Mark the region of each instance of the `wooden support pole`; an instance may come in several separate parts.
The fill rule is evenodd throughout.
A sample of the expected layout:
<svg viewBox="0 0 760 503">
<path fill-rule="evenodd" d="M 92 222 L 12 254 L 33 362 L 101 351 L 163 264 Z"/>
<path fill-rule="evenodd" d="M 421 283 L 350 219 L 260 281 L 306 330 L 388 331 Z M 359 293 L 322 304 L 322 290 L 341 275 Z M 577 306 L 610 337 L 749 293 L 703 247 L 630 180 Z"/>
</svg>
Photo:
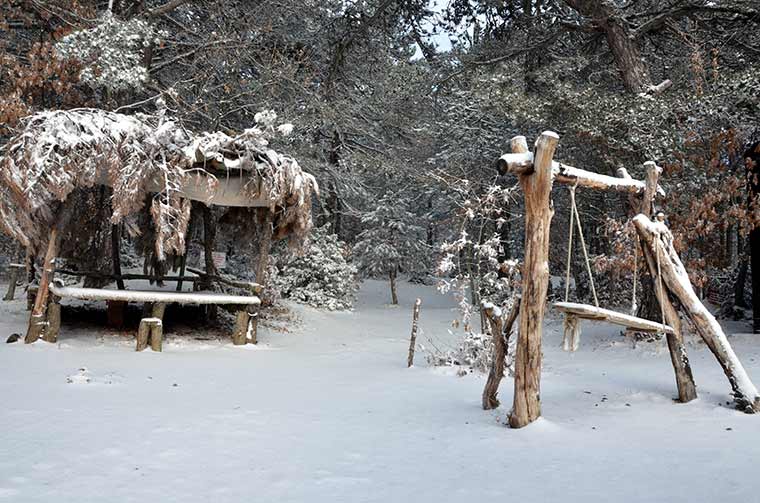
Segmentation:
<svg viewBox="0 0 760 503">
<path fill-rule="evenodd" d="M 273 211 L 268 208 L 258 209 L 260 213 L 260 227 L 261 231 L 260 235 L 259 256 L 255 271 L 256 275 L 256 282 L 264 288 L 266 288 L 267 278 L 266 278 L 269 261 L 269 256 L 271 251 L 273 232 Z M 258 325 L 261 311 L 259 309 L 253 318 L 252 323 L 252 339 L 256 344 Z M 262 296 L 262 308 L 264 299 Z"/>
<path fill-rule="evenodd" d="M 729 343 L 721 326 L 695 293 L 687 272 L 674 248 L 672 235 L 663 222 L 654 222 L 644 215 L 638 215 L 633 219 L 638 232 L 661 271 L 661 277 L 667 288 L 678 300 L 683 310 L 720 364 L 730 383 L 737 406 L 746 412 L 751 413 L 760 411 L 760 395 Z"/>
<path fill-rule="evenodd" d="M 209 275 L 213 275 L 217 274 L 216 268 L 213 259 L 213 252 L 215 244 L 216 230 L 214 219 L 210 207 L 204 204 L 201 204 L 204 234 L 204 256 L 205 272 Z M 213 284 L 208 276 L 201 278 L 201 283 L 196 284 L 201 290 L 213 290 Z M 211 320 L 216 320 L 218 311 L 216 306 L 210 305 L 205 307 L 207 316 Z"/>
<path fill-rule="evenodd" d="M 656 259 L 640 237 L 638 245 L 642 251 L 650 273 L 651 283 L 656 299 L 661 307 L 664 318 L 663 323 L 672 328 L 672 332 L 669 331 L 665 334 L 675 375 L 678 393 L 679 402 L 686 403 L 691 401 L 697 397 L 696 387 L 683 338 L 682 323 L 679 315 L 667 292 L 663 292 L 659 287 L 662 283 L 659 277 Z M 638 212 L 650 218 L 654 211 L 654 202 L 657 194 L 656 190 L 662 169 L 653 162 L 649 161 L 643 164 L 646 170 L 645 189 L 639 202 L 634 199 L 629 200 L 634 213 Z M 618 172 L 618 176 L 625 178 L 631 178 L 622 167 Z"/>
<path fill-rule="evenodd" d="M 116 278 L 116 282 L 118 290 L 124 290 L 125 288 L 124 280 L 122 278 L 120 255 L 120 225 L 116 224 L 111 226 L 111 240 L 112 262 L 112 267 L 113 273 Z"/>
<path fill-rule="evenodd" d="M 482 406 L 484 410 L 490 410 L 499 407 L 500 403 L 497 397 L 500 384 L 503 377 L 506 363 L 508 345 L 513 326 L 519 313 L 520 305 L 520 300 L 518 297 L 514 302 L 505 322 L 493 306 L 483 306 L 483 310 L 489 322 L 493 343 L 493 352 L 490 371 L 482 395 Z"/>
<path fill-rule="evenodd" d="M 418 330 L 419 314 L 420 316 L 421 299 L 417 298 L 414 304 L 413 309 L 412 327 L 411 331 L 410 340 L 407 363 L 408 368 L 413 366 L 415 349 L 416 347 L 416 341 Z"/>
<path fill-rule="evenodd" d="M 21 264 L 10 264 L 9 283 L 7 292 L 3 299 L 5 301 L 10 301 L 14 299 L 15 295 L 15 291 L 17 286 L 20 273 L 24 268 Z"/>
<path fill-rule="evenodd" d="M 43 340 L 50 343 L 56 343 L 60 332 L 61 322 L 61 309 L 60 300 L 56 295 L 51 295 L 51 297 L 47 313 L 48 323 L 42 335 Z"/>
<path fill-rule="evenodd" d="M 163 321 L 157 319 L 152 320 L 150 335 L 150 343 L 151 349 L 155 352 L 162 352 Z"/>
<path fill-rule="evenodd" d="M 510 427 L 519 428 L 527 425 L 540 417 L 540 378 L 542 359 L 542 331 L 549 276 L 548 256 L 549 252 L 549 233 L 553 210 L 551 200 L 552 178 L 552 160 L 559 138 L 555 132 L 545 131 L 536 142 L 533 173 L 519 176 L 525 199 L 525 256 L 522 276 L 523 280 L 520 323 L 515 364 L 514 397 L 513 408 L 509 418 Z"/>
<path fill-rule="evenodd" d="M 236 319 L 232 336 L 233 345 L 243 345 L 247 344 L 251 329 L 251 325 L 252 321 L 251 316 L 247 309 L 240 309 L 236 315 Z"/>
<path fill-rule="evenodd" d="M 67 221 L 68 213 L 67 209 L 62 206 L 60 210 L 55 224 L 51 230 L 48 242 L 47 250 L 44 258 L 43 269 L 32 308 L 27 332 L 25 338 L 25 343 L 29 344 L 38 340 L 42 334 L 47 323 L 46 315 L 49 299 L 49 287 L 50 283 L 53 279 L 55 270 L 55 262 L 59 247 L 62 231 Z"/>
</svg>

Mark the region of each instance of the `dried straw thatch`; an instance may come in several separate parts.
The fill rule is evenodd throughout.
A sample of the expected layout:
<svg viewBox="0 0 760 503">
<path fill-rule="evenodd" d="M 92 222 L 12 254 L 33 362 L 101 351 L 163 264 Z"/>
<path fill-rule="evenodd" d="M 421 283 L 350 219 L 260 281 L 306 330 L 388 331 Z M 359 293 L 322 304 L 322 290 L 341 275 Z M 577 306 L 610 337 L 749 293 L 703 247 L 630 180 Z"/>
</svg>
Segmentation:
<svg viewBox="0 0 760 503">
<path fill-rule="evenodd" d="M 291 244 L 300 245 L 311 228 L 311 195 L 318 190 L 314 177 L 302 170 L 295 160 L 267 148 L 266 131 L 255 127 L 234 138 L 220 132 L 196 135 L 188 131 L 177 121 L 162 115 L 126 115 L 93 109 L 79 109 L 66 111 L 45 111 L 28 117 L 23 123 L 23 129 L 0 150 L 0 224 L 5 231 L 32 251 L 38 251 L 45 242 L 61 205 L 75 190 L 104 185 L 112 188 L 112 224 L 145 209 L 147 195 L 152 195 L 150 210 L 155 234 L 156 255 L 160 260 L 168 253 L 183 254 L 191 199 L 222 206 L 267 207 L 275 212 L 274 222 L 277 237 L 289 237 Z"/>
</svg>

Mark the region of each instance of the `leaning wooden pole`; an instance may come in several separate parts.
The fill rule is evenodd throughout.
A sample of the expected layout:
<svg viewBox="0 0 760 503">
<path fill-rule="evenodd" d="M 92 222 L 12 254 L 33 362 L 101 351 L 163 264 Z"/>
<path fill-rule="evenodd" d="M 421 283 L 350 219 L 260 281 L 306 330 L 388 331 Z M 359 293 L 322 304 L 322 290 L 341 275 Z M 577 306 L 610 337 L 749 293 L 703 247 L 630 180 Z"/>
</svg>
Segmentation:
<svg viewBox="0 0 760 503">
<path fill-rule="evenodd" d="M 663 222 L 654 222 L 644 215 L 634 216 L 634 223 L 640 236 L 645 243 L 661 273 L 661 277 L 667 288 L 678 300 L 686 314 L 692 322 L 697 331 L 718 360 L 732 387 L 733 395 L 738 407 L 748 413 L 760 412 L 760 395 L 729 343 L 722 327 L 701 301 L 694 290 L 687 272 L 674 248 L 672 234 Z"/>
<path fill-rule="evenodd" d="M 640 245 L 654 286 L 654 294 L 661 307 L 664 318 L 663 322 L 674 330 L 665 334 L 675 375 L 679 401 L 683 403 L 689 402 L 697 397 L 696 387 L 683 338 L 682 325 L 680 317 L 668 294 L 659 288 L 661 284 L 656 259 L 640 237 Z M 645 188 L 640 203 L 632 199 L 631 203 L 634 210 L 650 218 L 653 212 L 654 201 L 662 168 L 650 161 L 644 164 L 646 171 Z M 624 178 L 630 178 L 626 172 L 619 174 Z"/>
<path fill-rule="evenodd" d="M 519 176 L 525 199 L 525 256 L 522 274 L 522 290 L 521 313 L 515 363 L 514 396 L 513 408 L 509 418 L 510 427 L 517 428 L 525 426 L 540 417 L 540 379 L 542 359 L 542 328 L 549 278 L 548 256 L 550 227 L 553 211 L 550 198 L 552 186 L 552 160 L 559 138 L 555 132 L 545 131 L 536 141 L 533 170 Z M 512 153 L 524 153 L 528 151 L 524 136 L 512 139 Z"/>
<path fill-rule="evenodd" d="M 51 230 L 48 241 L 48 245 L 44 259 L 42 271 L 34 303 L 30 315 L 28 329 L 25 338 L 25 343 L 29 344 L 38 340 L 46 327 L 47 321 L 46 317 L 49 298 L 49 287 L 50 283 L 53 279 L 55 270 L 55 263 L 60 243 L 61 234 L 66 223 L 68 214 L 66 208 L 62 206 L 60 210 L 55 224 Z"/>
</svg>

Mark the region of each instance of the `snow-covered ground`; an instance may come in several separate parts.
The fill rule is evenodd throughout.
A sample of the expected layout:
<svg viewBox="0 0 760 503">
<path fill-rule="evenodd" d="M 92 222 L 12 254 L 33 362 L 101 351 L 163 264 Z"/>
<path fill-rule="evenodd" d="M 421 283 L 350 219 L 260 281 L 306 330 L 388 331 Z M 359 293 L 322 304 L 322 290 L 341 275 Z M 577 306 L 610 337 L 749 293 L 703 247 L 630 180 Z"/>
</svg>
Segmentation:
<svg viewBox="0 0 760 503">
<path fill-rule="evenodd" d="M 542 398 L 544 418 L 520 431 L 503 426 L 512 395 L 512 380 L 502 381 L 502 409 L 486 412 L 479 407 L 484 376 L 456 377 L 452 371 L 428 368 L 420 354 L 413 369 L 405 368 L 412 301 L 422 295 L 421 329 L 429 336 L 442 341 L 453 317 L 454 302 L 425 287 L 400 284 L 401 308 L 388 307 L 386 283 L 365 282 L 355 312 L 333 313 L 293 306 L 302 323 L 285 333 L 263 329 L 258 346 L 233 347 L 228 341 L 201 341 L 169 335 L 163 353 L 135 352 L 131 335 L 63 327 L 59 344 L 0 344 L 0 425 L 0 501 L 217 502 L 382 502 L 515 501 L 526 502 L 667 501 L 757 501 L 760 419 L 731 409 L 728 382 L 704 344 L 688 347 L 701 399 L 686 405 L 671 402 L 676 389 L 665 345 L 641 345 L 634 349 L 609 325 L 585 325 L 580 351 L 572 355 L 559 350 L 561 322 L 551 317 L 546 335 Z M 756 382 L 760 381 L 760 341 L 749 335 L 734 335 L 729 339 Z M 0 304 L 0 337 L 24 331 L 27 314 L 21 301 Z"/>
</svg>

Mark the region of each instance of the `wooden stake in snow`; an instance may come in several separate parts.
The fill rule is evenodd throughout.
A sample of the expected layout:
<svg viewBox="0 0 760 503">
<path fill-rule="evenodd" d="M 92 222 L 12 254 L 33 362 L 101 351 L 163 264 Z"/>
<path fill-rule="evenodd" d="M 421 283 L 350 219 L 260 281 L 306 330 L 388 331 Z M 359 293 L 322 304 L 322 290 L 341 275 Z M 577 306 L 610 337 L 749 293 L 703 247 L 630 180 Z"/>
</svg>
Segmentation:
<svg viewBox="0 0 760 503">
<path fill-rule="evenodd" d="M 548 257 L 549 251 L 549 233 L 553 211 L 550 198 L 552 186 L 552 160 L 559 138 L 555 132 L 546 131 L 537 139 L 532 173 L 519 176 L 525 199 L 525 257 L 522 275 L 523 280 L 520 323 L 515 364 L 514 397 L 513 409 L 509 417 L 509 425 L 515 429 L 525 426 L 540 417 L 540 387 L 542 330 L 549 277 Z M 528 152 L 524 136 L 512 140 L 512 149 L 514 153 Z"/>
<path fill-rule="evenodd" d="M 505 322 L 499 308 L 489 303 L 484 303 L 482 308 L 490 324 L 493 343 L 493 352 L 491 366 L 482 397 L 482 406 L 484 410 L 496 409 L 501 404 L 497 398 L 499 386 L 504 374 L 508 345 L 513 326 L 519 313 L 521 299 L 517 298 L 514 303 Z"/>
<path fill-rule="evenodd" d="M 137 336 L 136 345 L 136 351 L 140 352 L 147 348 L 149 342 L 154 351 L 161 351 L 162 327 L 162 321 L 157 318 L 143 318 L 140 323 Z"/>
<path fill-rule="evenodd" d="M 751 413 L 760 411 L 760 395 L 731 347 L 721 326 L 700 300 L 694 291 L 686 270 L 673 246 L 672 236 L 664 222 L 653 222 L 646 216 L 641 214 L 634 217 L 634 223 L 639 234 L 653 257 L 658 257 L 662 279 L 670 292 L 678 299 L 685 313 L 690 319 L 700 335 L 718 360 L 731 385 L 737 406 L 746 412 Z"/>
<path fill-rule="evenodd" d="M 408 352 L 408 368 L 413 366 L 414 354 L 415 353 L 416 341 L 418 330 L 418 323 L 420 311 L 421 303 L 421 299 L 417 298 L 414 304 L 413 309 L 413 314 L 412 327 L 410 339 L 410 344 Z"/>
</svg>

